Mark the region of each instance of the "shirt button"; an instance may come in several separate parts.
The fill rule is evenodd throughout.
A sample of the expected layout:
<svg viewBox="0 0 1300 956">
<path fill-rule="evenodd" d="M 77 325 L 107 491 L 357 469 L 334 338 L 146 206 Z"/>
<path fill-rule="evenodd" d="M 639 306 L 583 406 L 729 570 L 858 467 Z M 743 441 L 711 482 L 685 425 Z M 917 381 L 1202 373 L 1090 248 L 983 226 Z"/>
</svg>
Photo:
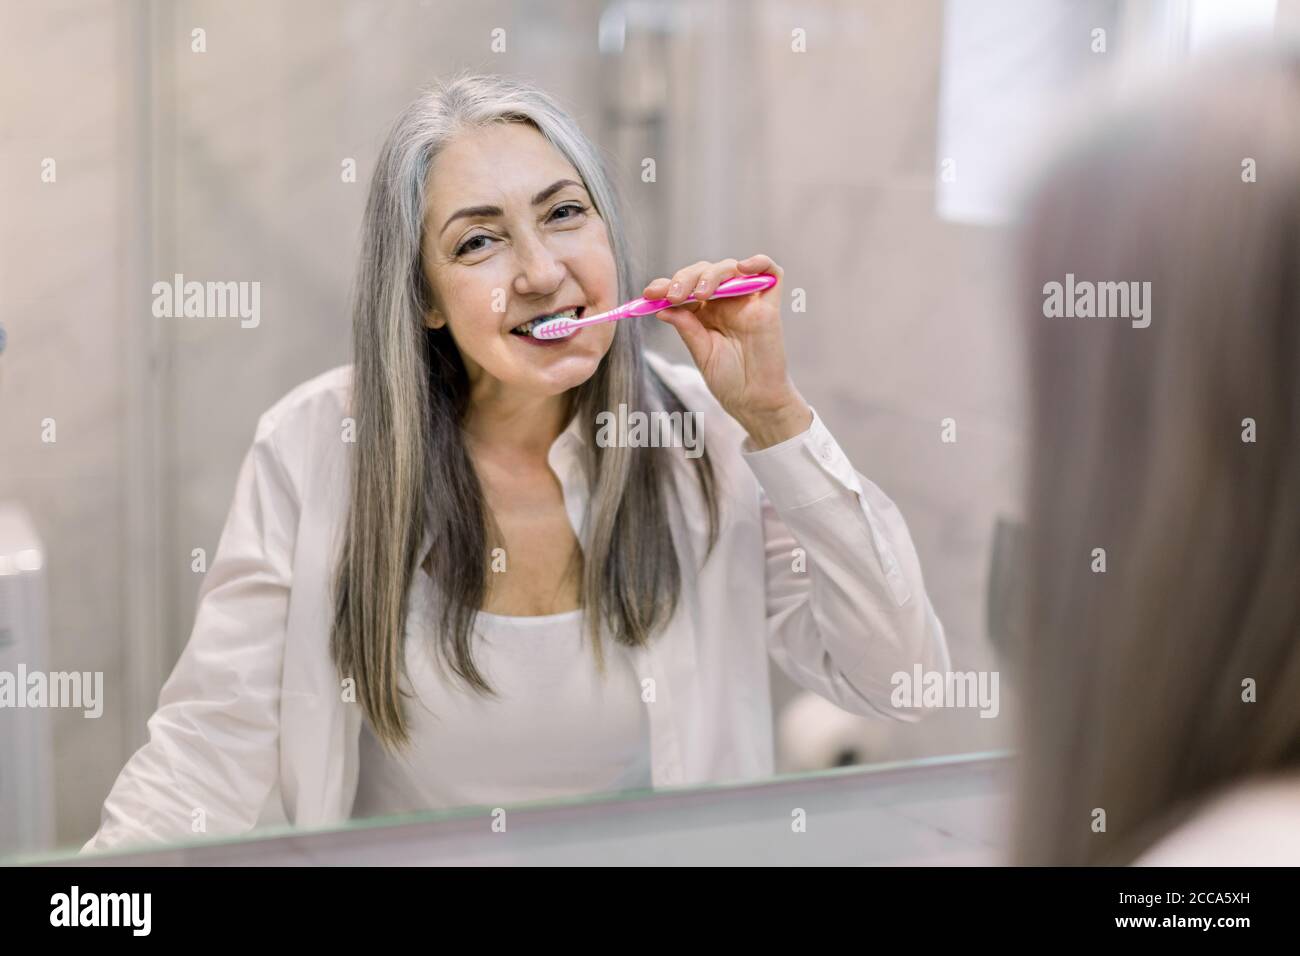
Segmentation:
<svg viewBox="0 0 1300 956">
<path fill-rule="evenodd" d="M 822 460 L 828 463 L 832 461 L 834 455 L 833 453 L 833 449 L 829 442 L 823 442 L 820 448 L 820 456 Z"/>
</svg>

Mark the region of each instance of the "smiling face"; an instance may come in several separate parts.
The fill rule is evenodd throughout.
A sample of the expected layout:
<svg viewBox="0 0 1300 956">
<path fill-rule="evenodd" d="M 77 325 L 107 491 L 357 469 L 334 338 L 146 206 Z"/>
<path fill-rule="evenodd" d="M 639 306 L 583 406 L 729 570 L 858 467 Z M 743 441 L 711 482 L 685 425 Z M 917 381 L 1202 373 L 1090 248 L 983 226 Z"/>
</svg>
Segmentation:
<svg viewBox="0 0 1300 956">
<path fill-rule="evenodd" d="M 513 331 L 526 321 L 574 308 L 589 316 L 617 306 L 617 269 L 605 227 L 575 167 L 531 125 L 510 122 L 463 131 L 451 139 L 432 162 L 426 187 L 423 269 L 437 305 L 425 319 L 430 328 L 448 327 L 468 372 L 473 394 L 548 397 L 561 394 L 591 378 L 614 338 L 614 322 L 583 329 L 568 338 L 544 343 Z"/>
</svg>

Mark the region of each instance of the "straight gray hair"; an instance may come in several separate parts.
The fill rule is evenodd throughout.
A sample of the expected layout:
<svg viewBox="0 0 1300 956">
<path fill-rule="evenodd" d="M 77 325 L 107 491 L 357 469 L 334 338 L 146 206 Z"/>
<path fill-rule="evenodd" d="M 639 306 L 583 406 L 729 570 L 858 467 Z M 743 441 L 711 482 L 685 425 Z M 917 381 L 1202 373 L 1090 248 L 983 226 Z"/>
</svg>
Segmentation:
<svg viewBox="0 0 1300 956">
<path fill-rule="evenodd" d="M 577 170 L 605 226 L 618 272 L 619 301 L 632 297 L 631 271 L 616 193 L 598 152 L 571 117 L 549 95 L 524 83 L 498 76 L 461 75 L 423 91 L 397 118 L 380 152 L 368 195 L 353 305 L 354 361 L 350 411 L 357 428 L 351 463 L 350 508 L 336 566 L 331 652 L 341 678 L 350 678 L 375 734 L 389 748 L 409 742 L 400 678 L 404 673 L 404 623 L 425 527 L 432 535 L 431 570 L 439 614 L 435 647 L 457 676 L 481 694 L 494 694 L 472 658 L 472 626 L 485 597 L 493 524 L 461 427 L 470 392 L 464 364 L 447 328 L 428 330 L 423 319 L 436 300 L 424 277 L 421 252 L 427 179 L 433 159 L 458 132 L 494 123 L 525 123 L 539 131 Z M 682 403 L 644 360 L 641 325 L 623 321 L 596 373 L 570 394 L 570 407 L 587 429 L 583 463 L 592 490 L 586 523 L 578 538 L 587 544 L 580 585 L 586 632 L 602 669 L 601 629 L 625 646 L 645 645 L 676 611 L 682 577 L 667 515 L 667 494 L 678 494 L 668 448 L 597 448 L 596 415 L 624 403 L 633 410 L 684 412 Z M 692 460 L 709 525 L 706 561 L 716 541 L 720 519 L 713 468 L 705 455 Z"/>
</svg>

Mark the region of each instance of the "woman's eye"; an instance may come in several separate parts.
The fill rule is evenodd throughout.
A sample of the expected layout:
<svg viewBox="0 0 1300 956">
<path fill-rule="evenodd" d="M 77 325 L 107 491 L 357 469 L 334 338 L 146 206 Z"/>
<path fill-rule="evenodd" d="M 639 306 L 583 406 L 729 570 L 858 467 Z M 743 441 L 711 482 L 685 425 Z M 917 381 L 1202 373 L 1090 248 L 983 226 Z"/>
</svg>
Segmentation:
<svg viewBox="0 0 1300 956">
<path fill-rule="evenodd" d="M 586 207 L 579 203 L 574 202 L 562 205 L 553 210 L 551 217 L 554 220 L 564 220 L 574 218 L 584 212 Z M 559 213 L 569 211 L 569 215 L 560 216 Z"/>
<path fill-rule="evenodd" d="M 488 241 L 492 237 L 482 234 L 478 234 L 469 238 L 457 248 L 456 253 L 458 256 L 483 250 L 487 246 L 481 245 L 473 245 L 476 241 L 481 240 Z"/>
<path fill-rule="evenodd" d="M 455 249 L 455 253 L 457 257 L 469 255 L 486 250 L 491 243 L 495 241 L 494 237 L 486 234 L 477 234 L 470 237 Z M 557 207 L 551 212 L 549 220 L 561 222 L 574 219 L 586 212 L 586 206 L 577 202 L 570 202 Z"/>
</svg>

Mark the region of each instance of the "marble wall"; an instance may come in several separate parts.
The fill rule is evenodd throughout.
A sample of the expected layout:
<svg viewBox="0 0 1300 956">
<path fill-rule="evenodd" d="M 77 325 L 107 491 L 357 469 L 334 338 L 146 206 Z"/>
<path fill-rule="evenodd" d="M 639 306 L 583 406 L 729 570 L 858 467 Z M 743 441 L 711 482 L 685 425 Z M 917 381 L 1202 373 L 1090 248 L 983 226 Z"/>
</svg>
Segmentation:
<svg viewBox="0 0 1300 956">
<path fill-rule="evenodd" d="M 193 548 L 214 552 L 239 464 L 260 412 L 297 383 L 350 358 L 348 291 L 366 185 L 386 125 L 421 84 L 460 67 L 527 75 L 564 100 L 607 151 L 627 198 L 641 279 L 698 260 L 767 252 L 785 267 L 788 286 L 805 289 L 808 311 L 786 316 L 793 377 L 861 470 L 897 501 L 909 521 L 959 669 L 996 667 L 984 633 L 984 594 L 994 519 L 1016 511 L 1022 455 L 1018 344 L 1006 293 L 1006 230 L 944 223 L 933 211 L 943 4 L 939 0 L 635 3 L 611 11 L 595 0 L 552 3 L 184 0 L 179 2 L 0 3 L 0 189 L 0 318 L 9 332 L 9 350 L 0 360 L 0 496 L 25 502 L 48 542 L 53 668 L 104 670 L 111 698 L 101 721 L 56 717 L 59 840 L 77 843 L 95 828 L 99 804 L 142 733 L 159 685 L 189 636 L 201 577 L 190 569 Z M 153 319 L 148 286 L 177 272 L 194 279 L 261 282 L 261 324 L 243 329 L 237 319 Z M 995 747 L 1008 741 L 1007 701 L 1000 721 L 954 711 L 919 726 L 889 726 L 877 735 L 877 759 Z M 609 45 L 620 21 L 627 25 L 622 52 L 597 46 L 602 13 Z M 58 444 L 40 442 L 39 421 L 58 419 Z M 41 183 L 41 158 L 58 159 L 58 183 Z M 940 442 L 941 419 L 957 420 L 958 442 Z M 641 160 L 656 158 L 656 182 L 641 181 Z M 489 49 L 493 28 L 506 29 L 506 52 Z M 668 329 L 658 330 L 659 345 L 683 355 Z M 342 181 L 344 160 L 356 159 L 357 183 Z M 790 49 L 793 29 L 805 30 L 806 53 Z M 792 690 L 778 675 L 773 692 L 783 702 Z"/>
</svg>

